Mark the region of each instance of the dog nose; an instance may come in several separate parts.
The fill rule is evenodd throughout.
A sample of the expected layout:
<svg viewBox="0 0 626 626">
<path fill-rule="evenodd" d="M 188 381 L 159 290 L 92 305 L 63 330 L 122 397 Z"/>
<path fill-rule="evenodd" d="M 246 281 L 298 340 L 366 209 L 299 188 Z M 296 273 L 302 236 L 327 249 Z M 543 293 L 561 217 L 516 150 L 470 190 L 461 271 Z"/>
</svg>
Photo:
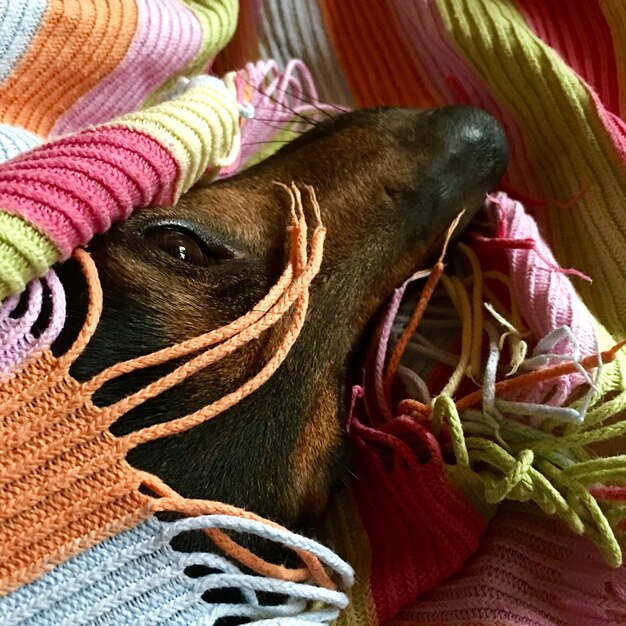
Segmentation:
<svg viewBox="0 0 626 626">
<path fill-rule="evenodd" d="M 506 137 L 500 124 L 493 116 L 482 110 L 472 106 L 460 105 L 452 105 L 433 110 L 432 119 L 437 128 L 437 134 L 443 141 L 446 166 L 462 185 L 467 187 L 482 186 L 487 190 L 497 184 L 504 172 L 508 161 L 508 146 Z"/>
<path fill-rule="evenodd" d="M 438 145 L 421 176 L 420 194 L 436 214 L 446 216 L 450 210 L 458 210 L 459 205 L 467 209 L 481 206 L 485 195 L 494 189 L 505 171 L 508 160 L 508 145 L 503 129 L 495 118 L 481 109 L 464 105 L 453 105 L 423 111 L 417 122 L 417 127 L 424 130 L 424 124 L 428 129 L 427 135 Z"/>
</svg>

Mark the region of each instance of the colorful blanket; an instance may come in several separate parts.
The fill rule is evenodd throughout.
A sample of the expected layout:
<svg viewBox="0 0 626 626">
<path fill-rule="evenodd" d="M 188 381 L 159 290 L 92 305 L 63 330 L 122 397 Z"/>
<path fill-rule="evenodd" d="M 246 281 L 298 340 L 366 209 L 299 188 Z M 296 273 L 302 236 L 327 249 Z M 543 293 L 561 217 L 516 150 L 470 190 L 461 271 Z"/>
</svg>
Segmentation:
<svg viewBox="0 0 626 626">
<path fill-rule="evenodd" d="M 0 166 L 0 384 L 1 517 L 0 614 L 3 623 L 211 623 L 228 614 L 272 624 L 325 623 L 338 617 L 338 624 L 622 624 L 626 619 L 626 575 L 623 566 L 626 472 L 623 369 L 624 311 L 620 256 L 626 234 L 621 213 L 626 192 L 624 135 L 625 13 L 618 0 L 582 3 L 524 0 L 317 1 L 242 0 L 237 30 L 235 0 L 85 2 L 21 0 L 0 5 L 0 154 L 9 161 Z M 324 523 L 324 540 L 357 570 L 353 588 L 351 567 L 326 548 L 224 504 L 184 500 L 155 478 L 136 471 L 123 460 L 128 448 L 218 415 L 225 405 L 116 441 L 107 426 L 138 399 L 97 411 L 89 399 L 101 383 L 125 371 L 190 353 L 274 322 L 293 305 L 303 320 L 305 290 L 285 300 L 294 268 L 305 268 L 311 282 L 322 251 L 321 226 L 313 224 L 319 245 L 308 258 L 293 258 L 282 283 L 270 292 L 271 320 L 249 314 L 230 326 L 142 361 L 118 365 L 81 386 L 68 375 L 70 364 L 88 340 L 99 315 L 98 281 L 86 254 L 77 253 L 91 285 L 92 314 L 71 352 L 55 360 L 47 349 L 62 327 L 65 302 L 61 285 L 50 267 L 130 212 L 155 202 L 173 202 L 201 176 L 230 173 L 271 153 L 277 125 L 286 139 L 300 116 L 323 116 L 343 107 L 376 105 L 430 106 L 464 101 L 486 108 L 504 124 L 513 152 L 503 191 L 489 197 L 482 220 L 447 259 L 398 288 L 369 351 L 363 385 L 354 389 L 348 429 L 353 446 L 355 481 L 335 497 Z M 228 530 L 256 533 L 295 549 L 303 560 L 293 571 L 261 562 L 229 541 Z M 169 548 L 171 537 L 190 528 L 203 528 L 232 561 L 213 555 L 180 555 Z M 238 605 L 208 605 L 199 599 L 204 590 L 239 586 L 245 599 Z M 189 564 L 207 564 L 218 573 L 194 581 L 183 574 Z M 211 67 L 225 78 L 177 79 L 197 74 L 233 36 Z M 174 509 L 188 517 L 172 524 L 157 521 L 155 512 Z M 258 591 L 283 593 L 284 604 L 263 606 Z M 52 310 L 42 335 L 31 332 L 42 311 Z M 319 96 L 305 66 L 291 57 L 304 58 L 316 79 Z M 308 228 L 296 212 L 294 233 Z M 265 115 L 245 122 L 253 108 Z M 273 359 L 264 375 L 281 365 Z"/>
<path fill-rule="evenodd" d="M 501 120 L 511 143 L 511 158 L 503 189 L 527 208 L 501 194 L 495 198 L 501 219 L 497 243 L 486 243 L 483 232 L 468 243 L 487 279 L 483 288 L 458 296 L 460 315 L 449 297 L 436 305 L 454 309 L 448 320 L 432 319 L 405 359 L 405 393 L 428 405 L 451 380 L 462 353 L 460 343 L 431 346 L 433 334 L 454 317 L 473 320 L 462 328 L 470 354 L 481 312 L 493 323 L 493 313 L 479 306 L 482 298 L 501 318 L 494 348 L 518 352 L 509 370 L 533 355 L 540 339 L 557 332 L 538 348 L 572 356 L 576 349 L 557 329 L 564 325 L 579 342 L 579 356 L 613 346 L 626 337 L 622 255 L 625 248 L 626 14 L 623 2 L 611 0 L 571 3 L 554 0 L 376 0 L 367 1 L 318 0 L 297 5 L 285 0 L 249 0 L 243 4 L 239 29 L 216 64 L 223 71 L 254 58 L 302 58 L 314 74 L 321 100 L 351 107 L 386 105 L 429 107 L 458 102 L 481 106 Z M 483 423 L 495 404 L 488 388 L 481 416 L 466 413 L 459 422 L 448 399 L 437 413 L 406 404 L 402 408 L 413 419 L 419 415 L 428 434 L 412 432 L 397 420 L 387 424 L 371 414 L 355 436 L 394 451 L 397 464 L 413 462 L 412 470 L 379 462 L 377 469 L 364 443 L 363 464 L 351 494 L 338 499 L 328 521 L 328 533 L 357 569 L 357 585 L 341 624 L 381 623 L 429 589 L 398 621 L 403 624 L 624 624 L 624 569 L 598 568 L 590 542 L 534 513 L 536 504 L 553 516 L 561 506 L 562 517 L 578 534 L 583 530 L 571 515 L 573 505 L 585 524 L 595 518 L 623 546 L 626 471 L 624 467 L 624 352 L 620 350 L 611 366 L 604 366 L 582 421 L 580 377 L 569 375 L 546 396 L 546 382 L 531 381 L 497 402 L 519 421 L 521 407 L 502 404 L 503 400 L 561 406 L 576 398 L 568 425 L 548 420 L 549 413 L 526 405 L 525 424 L 536 431 L 512 434 L 510 421 Z M 441 436 L 440 424 L 451 418 L 468 435 L 485 435 L 513 455 L 494 472 L 492 452 L 469 453 L 469 464 L 482 486 L 466 483 L 459 466 L 468 461 L 464 448 Z M 520 538 L 497 531 L 513 513 L 499 512 L 484 530 L 493 510 L 484 507 L 485 486 L 494 502 L 502 498 L 536 502 L 523 510 L 534 519 Z M 417 464 L 408 442 L 434 435 L 444 456 L 438 470 Z M 537 498 L 534 471 L 554 478 L 553 463 L 562 469 L 561 504 Z M 447 475 L 481 515 L 467 514 L 466 503 L 446 504 Z M 621 563 L 621 550 L 599 541 L 612 568 Z M 439 370 L 413 375 L 426 355 Z M 583 512 L 577 505 L 591 493 L 599 508 Z M 482 263 L 499 248 L 506 258 Z M 483 344 L 481 367 L 486 367 L 490 348 Z M 573 456 L 583 461 L 576 470 L 568 468 Z M 598 546 L 600 526 L 588 534 Z M 479 553 L 462 565 L 466 556 L 480 544 Z M 540 459 L 546 446 L 552 447 L 551 459 Z M 438 586 L 450 573 L 457 572 L 453 582 Z M 506 292 L 512 289 L 518 301 L 514 306 Z M 428 507 L 423 489 L 436 499 Z M 396 417 L 399 409 L 394 400 L 389 408 Z M 548 555 L 561 556 L 560 568 Z M 394 505 L 403 515 L 389 515 Z M 420 479 L 422 492 L 411 489 Z M 546 431 L 557 438 L 544 440 Z"/>
<path fill-rule="evenodd" d="M 233 31 L 237 9 L 235 2 L 88 3 L 55 1 L 2 4 L 4 80 L 0 92 L 4 162 L 0 166 L 0 458 L 0 622 L 4 624 L 214 624 L 226 617 L 262 624 L 328 624 L 348 602 L 345 592 L 353 582 L 352 568 L 327 548 L 248 512 L 219 503 L 182 498 L 156 477 L 136 470 L 125 461 L 127 451 L 145 441 L 181 432 L 217 415 L 257 389 L 281 365 L 307 317 L 308 287 L 319 269 L 325 232 L 319 221 L 307 225 L 298 189 L 291 188 L 290 260 L 276 285 L 252 311 L 222 328 L 145 357 L 115 365 L 80 384 L 68 372 L 97 327 L 103 298 L 94 263 L 80 247 L 133 211 L 154 203 L 173 203 L 197 181 L 235 163 L 240 156 L 240 120 L 252 111 L 244 94 L 252 77 L 264 81 L 273 69 L 215 77 L 194 75 Z M 121 414 L 251 340 L 287 316 L 287 332 L 275 355 L 241 388 L 199 411 L 161 427 L 144 429 L 125 439 L 113 437 L 107 427 Z M 77 339 L 66 353 L 54 357 L 49 348 L 64 324 L 66 303 L 63 287 L 51 266 L 73 254 L 82 267 L 88 284 L 89 310 Z M 168 376 L 110 406 L 96 407 L 91 397 L 103 383 L 128 372 L 194 354 Z M 264 561 L 232 539 L 244 532 L 291 548 L 300 558 L 295 569 Z M 181 554 L 170 548 L 171 538 L 193 529 L 204 531 L 220 549 L 214 553 Z M 226 588 L 240 590 L 240 599 L 230 603 L 203 602 L 202 593 Z M 156 516 L 161 511 L 177 512 L 182 519 L 167 524 Z M 205 566 L 206 575 L 191 579 L 185 572 L 190 566 Z M 299 245 L 313 229 L 310 249 Z M 179 71 L 192 75 L 174 82 Z"/>
</svg>

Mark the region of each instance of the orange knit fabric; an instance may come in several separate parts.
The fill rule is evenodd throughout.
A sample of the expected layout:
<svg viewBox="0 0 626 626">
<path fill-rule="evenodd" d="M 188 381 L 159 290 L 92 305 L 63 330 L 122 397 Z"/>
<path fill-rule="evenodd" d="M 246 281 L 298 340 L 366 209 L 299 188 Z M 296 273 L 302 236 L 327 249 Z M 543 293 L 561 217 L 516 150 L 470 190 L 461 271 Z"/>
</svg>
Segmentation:
<svg viewBox="0 0 626 626">
<path fill-rule="evenodd" d="M 82 95 L 95 86 L 116 68 L 124 57 L 136 30 L 137 10 L 133 4 L 115 0 L 104 3 L 93 0 L 66 0 L 62 3 L 50 3 L 35 39 L 25 55 L 19 62 L 20 66 L 0 87 L 0 118 L 5 123 L 25 128 L 43 137 L 47 136 L 57 119 L 73 105 Z M 41 73 L 39 80 L 34 80 L 28 68 L 38 67 Z M 80 19 L 68 20 L 66 15 L 79 15 Z M 53 77 L 52 88 L 46 77 Z"/>
<path fill-rule="evenodd" d="M 403 39 L 388 36 L 388 31 L 380 28 L 380 24 L 388 24 L 394 21 L 393 9 L 386 0 L 369 0 L 365 11 L 361 3 L 342 0 L 322 0 L 320 6 L 328 32 L 344 70 L 352 93 L 362 107 L 378 106 L 383 102 L 387 105 L 399 106 L 430 107 L 440 104 L 418 60 L 410 51 Z"/>
<path fill-rule="evenodd" d="M 279 367 L 298 336 L 305 320 L 309 286 L 320 267 L 325 232 L 312 188 L 307 189 L 316 224 L 309 246 L 300 190 L 294 186 L 285 189 L 291 197 L 291 258 L 280 280 L 254 309 L 229 325 L 167 349 L 111 367 L 87 382 L 77 383 L 68 370 L 90 340 L 99 320 L 103 300 L 95 266 L 86 251 L 75 253 L 85 272 L 90 292 L 90 306 L 85 323 L 74 345 L 58 359 L 47 349 L 26 364 L 21 370 L 0 387 L 0 454 L 4 461 L 0 470 L 0 595 L 14 590 L 73 555 L 139 522 L 157 511 L 174 510 L 190 515 L 221 513 L 261 519 L 253 514 L 216 502 L 185 500 L 154 476 L 134 469 L 125 461 L 126 452 L 141 443 L 183 431 L 217 415 L 259 388 Z M 180 382 L 197 370 L 233 352 L 291 313 L 289 326 L 278 349 L 259 372 L 237 390 L 193 414 L 116 438 L 107 429 L 117 418 L 135 406 Z M 92 401 L 93 394 L 104 382 L 125 373 L 206 349 L 160 380 L 108 407 L 96 407 Z M 291 569 L 266 563 L 214 529 L 208 533 L 224 550 L 257 572 L 294 581 L 313 577 L 322 587 L 334 587 L 318 561 L 307 554 L 300 554 L 306 567 Z M 139 493 L 143 484 L 154 496 Z"/>
</svg>

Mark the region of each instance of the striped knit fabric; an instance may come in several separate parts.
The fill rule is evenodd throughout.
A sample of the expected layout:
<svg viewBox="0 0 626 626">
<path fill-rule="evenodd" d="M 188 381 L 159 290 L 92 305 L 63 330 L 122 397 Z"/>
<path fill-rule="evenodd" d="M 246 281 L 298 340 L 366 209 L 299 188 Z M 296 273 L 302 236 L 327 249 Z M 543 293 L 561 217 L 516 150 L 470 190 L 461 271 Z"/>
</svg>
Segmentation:
<svg viewBox="0 0 626 626">
<path fill-rule="evenodd" d="M 167 624 L 185 626 L 192 624 L 213 624 L 223 617 L 244 617 L 255 623 L 269 623 L 287 626 L 291 624 L 324 624 L 335 617 L 346 604 L 346 596 L 339 592 L 318 587 L 245 574 L 229 561 L 214 554 L 174 552 L 169 542 L 178 533 L 195 529 L 217 528 L 253 533 L 302 550 L 309 549 L 332 567 L 336 567 L 347 583 L 351 576 L 351 569 L 329 550 L 312 541 L 290 533 L 273 532 L 264 524 L 245 521 L 237 517 L 213 515 L 168 523 L 160 522 L 154 517 L 131 529 L 118 534 L 59 566 L 49 574 L 9 595 L 0 606 L 3 626 L 75 626 L 92 623 L 115 626 L 122 624 Z M 244 602 L 228 604 L 207 603 L 202 600 L 202 593 L 224 588 L 239 588 L 244 596 Z M 193 580 L 184 574 L 184 569 L 198 564 L 210 568 L 211 573 Z M 271 592 L 286 597 L 285 603 L 265 605 L 256 595 L 260 592 Z"/>
<path fill-rule="evenodd" d="M 0 4 L 0 157 L 3 161 L 56 135 L 71 133 L 129 112 L 173 89 L 177 76 L 203 69 L 234 32 L 238 7 L 236 0 L 201 0 L 184 3 L 177 0 L 90 2 L 74 0 L 18 0 Z M 112 220 L 122 218 L 134 207 L 157 201 L 172 201 L 217 159 L 221 164 L 237 155 L 238 107 L 226 93 L 203 87 L 184 97 L 187 119 L 176 122 L 167 108 L 155 109 L 149 121 L 120 120 L 115 128 L 86 133 L 44 150 L 36 157 L 42 168 L 35 173 L 28 164 L 15 161 L 11 172 L 4 170 L 0 204 L 6 210 L 1 217 L 5 236 L 0 247 L 0 297 L 21 291 L 29 278 L 42 275 L 53 262 L 67 258 L 72 249 L 108 227 Z M 12 183 L 22 176 L 30 177 L 30 196 L 10 199 Z M 179 176 L 178 167 L 197 157 L 193 153 L 202 154 L 201 160 L 191 165 L 186 180 L 181 178 L 168 196 L 163 189 Z M 84 168 L 89 166 L 97 159 L 101 171 L 97 182 L 83 179 Z M 55 189 L 46 209 L 34 209 L 44 189 Z M 200 151 L 201 143 L 185 143 L 209 133 L 208 154 Z M 158 132 L 152 138 L 138 133 L 148 123 Z M 124 147 L 132 133 L 134 150 Z M 58 203 L 71 207 L 58 212 Z M 156 127 L 167 119 L 162 131 Z M 65 172 L 58 169 L 61 158 Z M 10 241 L 17 241 L 17 251 Z"/>
<path fill-rule="evenodd" d="M 352 584 L 352 568 L 325 547 L 251 514 L 219 503 L 184 500 L 155 478 L 132 469 L 123 458 L 129 448 L 107 430 L 116 412 L 148 393 L 101 411 L 91 403 L 95 380 L 80 386 L 68 372 L 98 323 L 101 294 L 95 269 L 85 253 L 77 253 L 87 275 L 91 308 L 76 344 L 58 359 L 48 349 L 63 326 L 66 302 L 63 288 L 51 266 L 130 213 L 151 204 L 172 204 L 201 177 L 232 167 L 239 160 L 241 117 L 252 114 L 251 103 L 267 107 L 266 98 L 254 98 L 249 85 L 285 80 L 276 67 L 252 67 L 222 79 L 196 74 L 224 44 L 234 29 L 237 3 L 229 0 L 90 3 L 52 0 L 0 4 L 2 35 L 0 97 L 2 160 L 0 175 L 0 416 L 0 519 L 0 623 L 9 624 L 213 624 L 228 616 L 256 624 L 328 624 L 348 602 L 343 590 Z M 227 328 L 173 348 L 177 355 L 147 355 L 151 358 L 173 358 L 195 353 L 216 341 L 225 355 L 244 329 L 251 339 L 294 308 L 291 326 L 276 355 L 239 391 L 196 414 L 167 425 L 187 429 L 253 392 L 279 367 L 299 333 L 305 318 L 308 286 L 320 267 L 324 227 L 316 224 L 309 253 L 293 243 L 307 233 L 302 206 L 296 202 L 291 231 L 292 260 L 280 281 L 256 309 Z M 303 566 L 293 569 L 266 563 L 237 545 L 224 531 L 255 534 L 298 552 Z M 177 533 L 202 529 L 233 561 L 213 554 L 184 555 L 173 551 L 168 543 Z M 242 601 L 230 605 L 202 602 L 204 591 L 239 588 Z M 170 525 L 157 521 L 154 514 L 167 509 L 190 517 Z M 193 564 L 210 567 L 211 575 L 190 579 L 184 571 Z M 201 367 L 208 354 L 201 353 L 188 363 L 188 372 Z M 282 601 L 264 604 L 258 593 L 272 593 Z M 130 364 L 117 364 L 105 377 Z M 147 429 L 141 437 L 162 436 Z"/>
<path fill-rule="evenodd" d="M 626 25 L 626 11 L 622 0 L 596 0 L 575 4 L 554 0 L 370 0 L 320 0 L 299 4 L 277 0 L 246 0 L 238 31 L 216 63 L 224 71 L 269 52 L 279 58 L 303 57 L 312 69 L 323 100 L 350 106 L 392 105 L 426 107 L 458 102 L 478 105 L 496 116 L 504 126 L 512 148 L 504 186 L 511 196 L 527 205 L 498 195 L 492 215 L 501 214 L 499 240 L 496 245 L 479 238 L 467 242 L 478 259 L 493 261 L 486 271 L 502 271 L 507 283 L 487 282 L 490 303 L 501 301 L 520 324 L 507 340 L 517 355 L 513 370 L 525 362 L 546 362 L 545 352 L 589 354 L 611 346 L 626 338 L 623 273 L 626 232 L 623 210 L 626 200 Z M 459 462 L 445 466 L 445 497 L 455 484 L 484 520 L 470 515 L 462 533 L 446 514 L 465 503 L 424 508 L 424 493 L 432 468 L 420 466 L 417 453 L 435 435 L 430 454 L 447 441 L 431 423 L 424 432 L 411 423 L 361 422 L 362 416 L 353 421 L 352 438 L 360 452 L 352 492 L 337 498 L 327 518 L 326 532 L 357 568 L 357 584 L 340 624 L 378 624 L 393 616 L 408 600 L 434 588 L 446 574 L 442 570 L 443 553 L 452 571 L 472 551 L 492 514 L 479 476 L 461 470 Z M 524 545 L 514 536 L 522 527 L 507 522 L 514 513 L 498 512 L 488 528 L 479 555 L 451 582 L 402 613 L 401 624 L 575 624 L 623 624 L 626 599 L 622 570 L 612 571 L 591 555 L 590 545 L 526 508 Z M 581 424 L 564 427 L 571 444 L 561 440 L 561 450 L 610 436 L 614 443 L 595 447 L 598 452 L 614 456 L 610 460 L 586 461 L 590 479 L 584 491 L 563 494 L 572 502 L 585 492 L 594 494 L 602 512 L 612 508 L 614 536 L 623 542 L 624 459 L 621 455 L 625 427 L 618 417 L 626 404 L 623 350 L 596 380 L 597 392 Z M 420 358 L 406 354 L 399 374 L 414 397 L 430 400 L 449 382 L 450 367 L 441 365 L 414 377 L 425 354 L 457 362 L 460 345 L 443 338 L 445 354 L 419 339 L 410 346 Z M 504 392 L 496 402 L 498 407 L 517 410 L 510 402 L 542 400 L 557 409 L 572 392 L 589 388 L 575 371 L 556 381 Z M 548 465 L 527 453 L 510 466 L 511 476 Z M 484 413 L 469 411 L 462 422 L 469 432 L 485 433 Z M 444 321 L 427 319 L 430 342 Z M 529 327 L 536 339 L 548 337 L 540 346 L 523 338 Z M 422 515 L 407 504 L 421 493 Z M 507 494 L 507 498 L 532 499 L 530 490 Z M 603 553 L 615 565 L 621 562 L 620 550 Z M 581 420 L 580 403 L 573 405 L 570 420 Z M 508 308 L 507 293 L 514 293 L 519 310 Z M 593 484 L 612 473 L 611 488 Z M 372 451 L 386 449 L 373 470 Z M 558 328 L 566 323 L 578 347 Z M 452 408 L 445 400 L 438 415 L 445 415 Z M 451 301 L 439 298 L 437 307 L 451 307 Z M 517 453 L 538 448 L 533 444 L 516 448 Z M 556 508 L 545 501 L 539 505 L 554 514 Z M 538 576 L 537 566 L 549 560 L 549 565 Z M 500 433 L 510 445 L 513 433 Z M 441 483 L 432 492 L 440 500 Z M 474 294 L 467 293 L 469 312 Z"/>
<path fill-rule="evenodd" d="M 621 343 L 625 337 L 621 263 L 625 234 L 620 212 L 625 196 L 625 15 L 620 0 L 584 3 L 575 11 L 558 0 L 371 0 L 319 0 L 300 4 L 276 0 L 241 0 L 238 31 L 213 66 L 222 73 L 264 57 L 244 73 L 182 82 L 171 99 L 178 76 L 201 70 L 235 30 L 235 0 L 76 2 L 69 0 L 21 0 L 0 5 L 0 153 L 11 160 L 0 168 L 0 383 L 2 514 L 1 618 L 8 623 L 210 623 L 227 614 L 263 623 L 412 624 L 619 625 L 626 619 L 626 587 L 622 565 L 626 525 L 622 410 L 626 404 Z M 397 288 L 368 353 L 363 387 L 355 388 L 347 427 L 353 446 L 356 481 L 334 497 L 324 523 L 325 539 L 356 568 L 356 583 L 345 601 L 352 570 L 324 547 L 221 504 L 183 500 L 155 478 L 134 471 L 123 459 L 128 447 L 215 414 L 211 405 L 197 415 L 116 441 L 106 428 L 127 405 L 95 409 L 89 401 L 95 387 L 77 385 L 67 371 L 80 346 L 56 362 L 46 348 L 61 329 L 65 296 L 50 266 L 132 211 L 155 202 L 173 202 L 201 176 L 222 166 L 225 176 L 273 151 L 239 150 L 240 115 L 250 115 L 250 103 L 276 121 L 286 139 L 296 127 L 289 109 L 309 115 L 338 110 L 320 103 L 307 70 L 293 56 L 304 58 L 313 70 L 322 100 L 350 107 L 375 105 L 432 106 L 458 101 L 480 105 L 500 119 L 510 138 L 512 157 L 503 192 L 489 198 L 484 219 L 452 253 L 450 268 L 440 263 Z M 253 561 L 221 531 L 258 532 L 298 550 L 304 565 L 295 571 Z M 251 575 L 213 555 L 179 555 L 171 550 L 168 539 L 190 526 L 204 529 L 220 547 L 263 576 Z M 198 600 L 201 591 L 235 585 L 245 600 L 237 605 L 205 605 Z M 243 134 L 264 142 L 276 131 L 253 121 L 243 125 Z M 210 565 L 218 572 L 192 582 L 182 572 L 190 563 Z M 45 301 L 54 305 L 42 336 L 30 331 Z M 167 526 L 152 514 L 167 508 L 193 517 Z M 258 591 L 285 593 L 285 603 L 263 607 Z M 310 261 L 299 259 L 313 281 L 321 247 Z M 306 307 L 306 288 L 294 302 L 302 324 Z M 407 297 L 409 283 L 425 279 L 421 293 Z M 60 138 L 21 156 L 11 158 L 56 136 Z M 268 55 L 286 65 L 284 75 Z M 82 332 L 86 339 L 98 316 Z"/>
<path fill-rule="evenodd" d="M 25 129 L 43 138 L 79 130 L 90 124 L 106 121 L 137 108 L 163 90 L 171 90 L 178 75 L 198 73 L 229 39 L 235 27 L 238 6 L 236 0 L 192 0 L 183 3 L 176 0 L 129 1 L 120 0 L 104 3 L 93 0 L 11 0 L 0 5 L 0 39 L 3 43 L 0 58 L 0 119 L 5 123 Z"/>
<path fill-rule="evenodd" d="M 224 83 L 207 79 L 193 84 L 175 101 L 155 106 L 140 114 L 129 113 L 115 122 L 60 139 L 12 160 L 4 166 L 0 175 L 0 204 L 4 209 L 5 224 L 16 234 L 8 238 L 1 252 L 0 295 L 20 293 L 28 279 L 44 273 L 54 262 L 66 259 L 77 246 L 86 244 L 95 234 L 105 232 L 113 222 L 128 216 L 133 209 L 152 204 L 172 204 L 211 166 L 227 164 L 233 160 L 238 149 L 238 129 L 239 109 L 234 97 Z M 26 193 L 16 187 L 17 181 L 29 185 Z M 178 115 L 179 109 L 186 112 L 182 120 Z"/>
</svg>

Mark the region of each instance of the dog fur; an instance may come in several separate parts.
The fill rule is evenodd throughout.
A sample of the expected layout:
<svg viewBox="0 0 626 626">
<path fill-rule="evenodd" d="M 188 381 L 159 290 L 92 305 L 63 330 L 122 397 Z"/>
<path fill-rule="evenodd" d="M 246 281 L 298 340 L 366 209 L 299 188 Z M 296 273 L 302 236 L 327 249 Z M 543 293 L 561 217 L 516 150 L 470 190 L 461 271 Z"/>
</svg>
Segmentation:
<svg viewBox="0 0 626 626">
<path fill-rule="evenodd" d="M 313 185 L 321 206 L 327 237 L 322 267 L 311 288 L 310 306 L 303 331 L 283 365 L 262 388 L 217 418 L 187 432 L 141 446 L 129 454 L 130 464 L 155 473 L 185 497 L 215 499 L 241 506 L 294 528 L 314 524 L 334 483 L 340 480 L 346 466 L 343 431 L 349 374 L 370 321 L 395 288 L 415 270 L 430 266 L 452 219 L 464 208 L 466 225 L 502 176 L 508 158 L 504 134 L 494 118 L 472 107 L 456 106 L 423 111 L 383 108 L 347 113 L 319 124 L 262 163 L 238 175 L 214 183 L 199 183 L 175 205 L 144 209 L 93 241 L 89 248 L 99 270 L 104 292 L 104 310 L 97 332 L 72 372 L 81 381 L 111 364 L 157 350 L 224 325 L 251 309 L 274 284 L 286 263 L 287 196 L 274 182 Z M 282 333 L 280 325 L 236 353 L 123 416 L 111 429 L 117 435 L 193 412 L 229 392 L 251 377 L 272 353 Z M 66 263 L 61 275 L 70 293 L 70 322 L 54 348 L 60 353 L 76 333 L 84 316 L 85 292 L 76 268 Z M 101 405 L 113 402 L 173 368 L 173 364 L 129 375 L 106 385 L 94 400 Z M 163 229 L 182 229 L 183 237 L 192 236 L 204 252 L 202 265 L 170 255 L 153 235 Z"/>
</svg>

